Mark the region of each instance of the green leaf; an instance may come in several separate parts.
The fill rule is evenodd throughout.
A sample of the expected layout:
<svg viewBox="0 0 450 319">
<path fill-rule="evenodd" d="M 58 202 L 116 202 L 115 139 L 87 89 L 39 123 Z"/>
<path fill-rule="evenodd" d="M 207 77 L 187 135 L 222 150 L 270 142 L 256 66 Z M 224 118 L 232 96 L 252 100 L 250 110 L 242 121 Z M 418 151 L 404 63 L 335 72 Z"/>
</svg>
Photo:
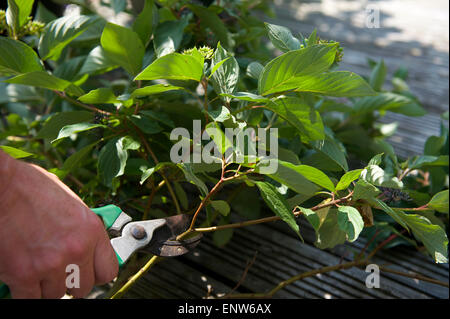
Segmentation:
<svg viewBox="0 0 450 319">
<path fill-rule="evenodd" d="M 288 204 L 283 196 L 278 192 L 274 186 L 266 182 L 257 181 L 255 183 L 259 189 L 262 197 L 271 210 L 292 228 L 297 234 L 301 238 L 299 227 L 297 223 L 294 215 L 290 209 Z"/>
<path fill-rule="evenodd" d="M 449 189 L 442 191 L 434 195 L 427 205 L 430 208 L 442 213 L 449 213 Z"/>
<path fill-rule="evenodd" d="M 363 169 L 357 169 L 345 173 L 341 178 L 336 186 L 335 190 L 337 191 L 344 190 L 348 188 L 352 182 L 358 179 Z"/>
<path fill-rule="evenodd" d="M 381 91 L 383 85 L 385 81 L 387 70 L 383 60 L 380 60 L 375 66 L 372 71 L 370 75 L 369 82 L 370 86 L 376 91 Z"/>
<path fill-rule="evenodd" d="M 128 153 L 122 148 L 122 144 L 120 139 L 113 139 L 106 144 L 101 150 L 99 155 L 98 166 L 98 172 L 102 179 L 105 184 L 109 186 L 114 178 L 123 174 L 126 163 L 128 157 Z"/>
<path fill-rule="evenodd" d="M 8 84 L 0 82 L 0 104 L 13 103 L 44 103 L 46 100 L 39 94 L 35 88 L 28 86 L 21 85 L 15 84 Z M 9 111 L 12 112 L 11 108 Z"/>
<path fill-rule="evenodd" d="M 37 71 L 33 72 L 22 74 L 10 79 L 4 81 L 10 83 L 20 84 L 43 88 L 51 90 L 64 91 L 72 95 L 78 96 L 83 94 L 83 91 L 81 89 L 70 82 L 59 78 L 48 73 L 44 71 Z"/>
<path fill-rule="evenodd" d="M 101 45 L 105 52 L 108 59 L 109 59 L 114 63 L 124 68 L 129 73 L 134 76 L 140 72 L 142 67 L 142 63 L 145 51 L 144 46 L 138 35 L 135 32 L 128 28 L 111 23 L 107 23 L 103 31 L 101 38 Z"/>
<path fill-rule="evenodd" d="M 216 72 L 219 67 L 229 59 L 232 57 L 228 57 L 224 59 L 219 62 L 212 67 L 210 73 L 208 77 L 209 80 L 215 72 Z"/>
<path fill-rule="evenodd" d="M 215 145 L 216 145 L 219 152 L 226 157 L 228 157 L 230 153 L 234 148 L 232 141 L 230 141 L 220 127 L 218 123 L 214 122 L 210 122 L 205 126 L 205 130 L 204 130 L 210 137 L 213 141 Z"/>
<path fill-rule="evenodd" d="M 197 187 L 200 191 L 202 195 L 202 196 L 206 196 L 208 193 L 208 189 L 204 182 L 199 178 L 197 177 L 193 171 L 193 167 L 192 164 L 186 163 L 179 163 L 181 164 L 177 164 L 177 165 L 183 172 L 187 181 L 197 186 Z"/>
<path fill-rule="evenodd" d="M 301 164 L 299 159 L 297 155 L 294 151 L 278 146 L 278 159 L 282 161 L 297 165 Z"/>
<path fill-rule="evenodd" d="M 295 91 L 300 92 L 309 92 L 323 95 L 339 97 L 355 97 L 375 95 L 376 93 L 367 83 L 364 79 L 354 73 L 346 71 L 337 71 L 333 72 L 328 72 L 317 75 L 310 75 L 297 78 L 295 84 Z"/>
<path fill-rule="evenodd" d="M 292 50 L 296 50 L 300 49 L 300 41 L 294 37 L 288 28 L 274 24 L 264 23 L 270 39 L 273 45 L 277 48 L 283 52 L 287 52 Z"/>
<path fill-rule="evenodd" d="M 62 169 L 67 174 L 71 172 L 82 164 L 83 159 L 87 156 L 98 143 L 99 142 L 95 142 L 86 146 L 72 154 L 72 155 L 65 160 Z"/>
<path fill-rule="evenodd" d="M 174 123 L 166 113 L 156 111 L 148 110 L 144 110 L 140 112 L 140 113 L 152 119 L 160 122 L 172 128 L 176 127 Z"/>
<path fill-rule="evenodd" d="M 228 203 L 226 201 L 222 200 L 216 200 L 214 201 L 210 201 L 211 206 L 222 215 L 225 216 L 229 215 L 230 211 L 230 207 Z"/>
<path fill-rule="evenodd" d="M 148 134 L 155 134 L 160 132 L 163 130 L 161 126 L 155 121 L 151 119 L 146 116 L 138 114 L 139 115 L 133 115 L 129 117 L 129 118 L 133 124 L 134 124 L 145 133 Z"/>
<path fill-rule="evenodd" d="M 110 88 L 100 88 L 91 91 L 86 94 L 79 97 L 78 100 L 84 103 L 91 104 L 112 104 L 117 103 L 119 102 L 112 89 Z"/>
<path fill-rule="evenodd" d="M 435 156 L 425 155 L 421 155 L 423 156 L 415 156 L 411 158 L 406 162 L 406 166 L 411 169 L 417 169 L 421 168 L 425 166 L 444 166 L 448 167 L 449 165 L 449 156 L 447 155 Z"/>
<path fill-rule="evenodd" d="M 152 177 L 153 173 L 157 172 L 162 169 L 168 166 L 173 166 L 176 164 L 169 162 L 161 162 L 163 163 L 159 163 L 154 167 L 153 167 L 143 170 L 143 171 L 140 182 L 141 186 L 151 175 Z"/>
<path fill-rule="evenodd" d="M 424 147 L 424 155 L 428 155 L 437 156 L 440 154 L 441 150 L 444 146 L 447 139 L 447 137 L 445 136 L 430 136 L 427 140 Z"/>
<path fill-rule="evenodd" d="M 314 167 L 306 165 L 295 165 L 288 162 L 279 161 L 279 164 L 288 168 L 303 176 L 310 181 L 334 193 L 335 187 L 332 181 L 328 177 L 328 176 L 318 169 Z"/>
<path fill-rule="evenodd" d="M 317 240 L 316 238 L 315 246 L 321 249 L 333 248 L 337 245 L 342 244 L 345 242 L 347 234 L 339 227 L 338 220 L 337 210 L 333 208 L 334 209 L 329 209 L 326 215 L 319 228 L 316 232 Z"/>
<path fill-rule="evenodd" d="M 381 192 L 378 188 L 364 180 L 360 179 L 356 183 L 354 190 L 353 197 L 352 195 L 353 200 L 363 199 L 369 201 L 369 202 L 374 200 L 374 198 Z"/>
<path fill-rule="evenodd" d="M 285 185 L 296 192 L 300 194 L 307 195 L 312 195 L 316 193 L 320 188 L 306 177 L 302 174 L 303 172 L 300 168 L 299 170 L 297 166 L 287 162 L 278 161 L 278 168 L 275 174 L 269 174 L 268 176 L 278 182 Z"/>
<path fill-rule="evenodd" d="M 261 209 L 261 204 L 259 192 L 255 187 L 244 187 L 243 189 L 239 189 L 232 198 L 230 202 L 233 212 L 237 212 L 241 216 L 249 220 L 256 219 L 260 217 Z"/>
<path fill-rule="evenodd" d="M 175 86 L 167 84 L 156 84 L 154 85 L 148 86 L 134 90 L 131 94 L 131 98 L 141 97 L 145 97 L 150 95 L 157 94 L 169 91 L 176 90 L 181 90 L 185 89 L 183 87 Z"/>
<path fill-rule="evenodd" d="M 378 208 L 382 210 L 395 220 L 398 223 L 407 230 L 409 231 L 409 229 L 407 224 L 402 217 L 402 213 L 403 215 L 404 213 L 397 211 L 390 207 L 385 203 L 381 200 L 377 198 L 373 198 L 372 197 L 371 202 L 376 204 Z"/>
<path fill-rule="evenodd" d="M 6 22 L 7 24 L 10 28 L 12 32 L 12 35 L 15 36 L 20 27 L 19 22 L 19 8 L 15 0 L 7 0 L 8 6 L 6 12 Z"/>
<path fill-rule="evenodd" d="M 314 211 L 313 210 L 301 207 L 299 207 L 299 208 L 302 213 L 313 227 L 316 231 L 320 228 L 321 222 L 321 221 L 317 213 Z"/>
<path fill-rule="evenodd" d="M 313 141 L 309 143 L 318 151 L 324 155 L 329 159 L 341 167 L 344 171 L 348 171 L 348 166 L 345 154 L 338 144 L 335 140 L 328 137 L 321 141 Z"/>
<path fill-rule="evenodd" d="M 183 209 L 187 211 L 189 207 L 189 201 L 187 195 L 185 191 L 179 183 L 175 181 L 173 181 L 174 190 L 177 197 L 179 201 L 182 208 Z"/>
<path fill-rule="evenodd" d="M 379 153 L 381 154 L 378 154 L 371 158 L 368 164 L 369 166 L 372 165 L 380 165 L 382 162 L 382 160 L 384 153 Z"/>
<path fill-rule="evenodd" d="M 339 228 L 346 233 L 348 241 L 352 242 L 356 240 L 364 227 L 364 222 L 359 212 L 356 208 L 349 206 L 342 206 L 338 208 L 337 216 Z"/>
<path fill-rule="evenodd" d="M 221 247 L 222 247 L 228 243 L 231 239 L 233 235 L 234 230 L 231 228 L 227 229 L 225 229 L 213 232 L 213 241 L 216 246 Z M 221 221 L 217 224 L 219 225 L 223 225 L 228 224 L 228 221 L 229 217 L 222 217 Z"/>
<path fill-rule="evenodd" d="M 18 74 L 31 72 L 38 71 L 42 71 L 43 67 L 35 51 L 24 43 L 19 41 L 4 37 L 0 37 L 0 76 L 18 75 Z"/>
<path fill-rule="evenodd" d="M 43 60 L 49 59 L 56 60 L 58 59 L 62 51 L 69 43 L 88 29 L 93 24 L 97 22 L 99 18 L 81 15 L 68 15 L 55 20 L 47 24 L 40 39 L 38 49 L 40 55 Z"/>
<path fill-rule="evenodd" d="M 382 168 L 377 165 L 368 165 L 361 173 L 360 177 L 366 181 L 374 185 L 379 186 L 392 188 L 396 188 L 398 189 L 403 188 L 403 184 L 397 177 L 393 177 L 386 173 Z"/>
<path fill-rule="evenodd" d="M 354 105 L 353 109 L 356 114 L 370 113 L 374 111 L 389 111 L 402 114 L 409 116 L 422 116 L 426 114 L 426 112 L 418 103 L 407 97 L 402 95 L 388 92 L 382 92 L 384 93 L 379 93 L 375 96 L 370 96 L 364 97 L 358 100 Z"/>
<path fill-rule="evenodd" d="M 89 53 L 79 73 L 80 74 L 90 74 L 94 75 L 104 73 L 109 71 L 118 67 L 118 64 L 106 56 L 105 50 L 101 46 L 97 46 Z"/>
<path fill-rule="evenodd" d="M 24 158 L 32 156 L 34 156 L 34 154 L 18 149 L 13 147 L 0 145 L 0 149 L 4 151 L 7 154 L 16 159 Z"/>
<path fill-rule="evenodd" d="M 36 138 L 41 138 L 53 140 L 58 136 L 59 132 L 64 126 L 73 124 L 83 122 L 89 121 L 93 119 L 93 115 L 91 112 L 83 111 L 71 111 L 65 112 L 57 113 L 50 117 L 44 124 L 41 130 L 37 134 Z"/>
<path fill-rule="evenodd" d="M 17 34 L 20 28 L 26 23 L 28 18 L 31 13 L 34 1 L 35 0 L 8 0 L 8 7 L 6 11 L 6 17 L 8 25 L 12 28 L 14 34 Z"/>
<path fill-rule="evenodd" d="M 62 139 L 70 136 L 74 134 L 101 127 L 105 127 L 106 126 L 100 124 L 88 123 L 84 122 L 82 123 L 78 123 L 64 126 L 60 131 L 56 139 L 55 139 L 51 142 L 53 143 Z"/>
<path fill-rule="evenodd" d="M 153 168 L 149 168 L 145 170 L 142 174 L 140 182 L 141 186 L 150 176 L 152 176 L 155 171 L 155 167 L 151 167 Z"/>
<path fill-rule="evenodd" d="M 410 227 L 415 237 L 423 243 L 428 251 L 435 261 L 437 263 L 448 263 L 448 240 L 447 236 L 445 232 L 440 226 L 431 224 L 431 222 L 426 218 L 422 216 L 414 214 L 406 214 L 403 212 L 397 212 L 399 217 Z"/>
<path fill-rule="evenodd" d="M 218 43 L 217 48 L 214 53 L 212 60 L 211 65 L 213 69 L 221 62 L 226 59 L 226 61 L 219 66 L 211 77 L 211 81 L 215 91 L 219 95 L 223 93 L 228 94 L 232 94 L 236 87 L 238 81 L 239 75 L 239 66 L 235 58 L 229 55 L 227 51 L 221 47 L 220 43 Z M 226 102 L 230 101 L 230 97 L 223 97 Z"/>
<path fill-rule="evenodd" d="M 221 106 L 221 108 L 217 110 L 213 111 L 209 111 L 208 113 L 212 120 L 216 122 L 223 122 L 232 118 L 232 116 L 228 108 L 224 106 Z"/>
<path fill-rule="evenodd" d="M 54 70 L 53 75 L 57 77 L 71 82 L 77 85 L 82 85 L 89 76 L 88 74 L 81 74 L 80 72 L 85 62 L 86 58 L 83 56 L 78 56 L 65 61 L 59 65 Z"/>
<path fill-rule="evenodd" d="M 299 84 L 299 78 L 309 75 L 319 74 L 329 69 L 334 61 L 337 47 L 337 44 L 328 44 L 326 45 L 316 45 L 298 50 L 290 51 L 270 61 L 264 68 L 258 82 L 258 91 L 260 95 L 264 95 L 296 89 Z"/>
<path fill-rule="evenodd" d="M 154 38 L 153 42 L 156 55 L 159 58 L 172 53 L 176 51 L 179 47 L 181 43 L 183 36 L 185 27 L 188 25 L 188 19 L 184 16 L 181 20 L 166 21 L 159 24 L 156 28 L 154 34 Z"/>
<path fill-rule="evenodd" d="M 189 7 L 194 13 L 194 14 L 200 18 L 200 25 L 203 29 L 208 28 L 212 31 L 215 36 L 226 48 L 231 49 L 234 45 L 234 41 L 231 34 L 228 31 L 226 26 L 214 11 L 204 7 L 191 4 Z"/>
<path fill-rule="evenodd" d="M 310 45 L 308 46 L 316 44 L 317 40 L 317 30 L 315 27 L 313 31 L 310 35 L 307 40 L 307 44 Z"/>
<path fill-rule="evenodd" d="M 133 30 L 138 34 L 145 47 L 150 39 L 153 33 L 153 29 L 156 25 L 158 21 L 158 11 L 155 5 L 153 0 L 145 0 L 144 7 L 142 11 L 139 14 L 134 22 L 133 26 Z"/>
<path fill-rule="evenodd" d="M 99 155 L 98 164 L 98 172 L 103 181 L 107 186 L 111 186 L 113 178 L 123 175 L 128 157 L 128 149 L 137 149 L 140 144 L 128 136 L 124 136 L 126 137 L 117 138 L 110 140 L 101 150 Z"/>
<path fill-rule="evenodd" d="M 146 68 L 142 72 L 136 76 L 135 80 L 154 80 L 159 79 L 182 80 L 193 80 L 198 82 L 201 80 L 203 73 L 203 61 L 201 61 L 196 57 L 189 55 L 184 55 L 177 53 L 172 53 L 159 58 Z"/>
<path fill-rule="evenodd" d="M 253 102 L 260 103 L 267 103 L 271 100 L 262 96 L 247 92 L 238 92 L 233 94 L 222 93 L 218 95 L 223 96 L 243 101 Z"/>
<path fill-rule="evenodd" d="M 247 67 L 246 71 L 246 75 L 254 79 L 259 80 L 259 78 L 264 68 L 265 67 L 258 62 L 251 62 Z"/>
<path fill-rule="evenodd" d="M 276 113 L 283 119 L 299 131 L 302 141 L 308 142 L 306 141 L 323 140 L 324 138 L 324 128 L 321 117 L 318 111 L 315 110 L 303 102 L 303 100 L 295 97 L 284 97 L 276 100 L 264 106 L 263 107 Z"/>
</svg>

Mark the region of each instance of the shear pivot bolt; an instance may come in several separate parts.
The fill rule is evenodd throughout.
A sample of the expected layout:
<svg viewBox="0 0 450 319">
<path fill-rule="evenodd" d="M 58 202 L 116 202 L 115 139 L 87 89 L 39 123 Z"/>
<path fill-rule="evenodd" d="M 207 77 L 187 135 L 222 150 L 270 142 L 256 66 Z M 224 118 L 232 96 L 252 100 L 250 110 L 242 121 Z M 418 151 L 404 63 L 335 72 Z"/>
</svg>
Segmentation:
<svg viewBox="0 0 450 319">
<path fill-rule="evenodd" d="M 137 225 L 131 228 L 131 233 L 134 238 L 138 240 L 142 239 L 146 236 L 146 232 L 144 228 L 145 227 L 139 226 L 141 225 Z"/>
</svg>

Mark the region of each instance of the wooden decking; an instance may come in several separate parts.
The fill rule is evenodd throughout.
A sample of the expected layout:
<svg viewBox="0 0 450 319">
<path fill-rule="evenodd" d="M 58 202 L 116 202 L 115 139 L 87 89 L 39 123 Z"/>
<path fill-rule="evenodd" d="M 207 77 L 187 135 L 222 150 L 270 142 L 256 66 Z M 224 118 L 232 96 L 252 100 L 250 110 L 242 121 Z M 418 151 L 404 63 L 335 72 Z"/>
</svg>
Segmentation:
<svg viewBox="0 0 450 319">
<path fill-rule="evenodd" d="M 350 261 L 353 254 L 365 246 L 365 240 L 359 240 L 355 243 L 338 246 L 332 250 L 320 250 L 311 245 L 315 237 L 313 229 L 305 222 L 301 222 L 301 231 L 306 243 L 301 242 L 292 231 L 280 221 L 269 225 L 259 225 L 237 230 L 231 242 L 224 248 L 217 248 L 207 236 L 194 252 L 180 258 L 166 259 L 158 264 L 133 287 L 126 297 L 131 298 L 194 298 L 221 297 L 231 292 L 238 282 L 242 281 L 237 289 L 233 293 L 264 292 L 269 291 L 280 282 L 298 274 L 314 269 Z M 274 298 L 427 298 L 449 298 L 448 288 L 417 280 L 381 272 L 380 288 L 367 288 L 365 282 L 367 274 L 363 269 L 354 268 L 326 273 L 296 282 L 275 294 Z M 389 250 L 380 252 L 374 262 L 402 272 L 414 273 L 448 282 L 448 264 L 442 265 L 434 264 L 430 257 L 403 247 Z M 249 262 L 253 260 L 256 252 L 256 257 L 243 280 L 243 274 Z"/>
<path fill-rule="evenodd" d="M 367 59 L 370 58 L 377 61 L 383 59 L 388 69 L 388 82 L 395 70 L 401 67 L 407 67 L 409 76 L 407 81 L 411 91 L 417 96 L 422 104 L 429 113 L 424 117 L 410 118 L 398 114 L 390 113 L 381 121 L 387 123 L 398 121 L 398 134 L 390 139 L 400 156 L 405 157 L 422 153 L 426 138 L 432 135 L 439 135 L 440 115 L 449 109 L 449 16 L 448 12 L 449 2 L 445 0 L 428 1 L 424 0 L 402 0 L 364 1 L 330 0 L 315 1 L 295 0 L 275 0 L 277 18 L 268 21 L 285 26 L 295 33 L 309 34 L 317 27 L 319 37 L 340 41 L 344 49 L 344 57 L 340 69 L 349 70 L 361 75 L 369 75 Z M 366 28 L 367 8 L 380 10 L 379 28 Z"/>
<path fill-rule="evenodd" d="M 342 68 L 364 75 L 368 74 L 367 58 L 378 59 L 383 58 L 391 75 L 397 67 L 406 66 L 409 72 L 409 86 L 429 112 L 427 116 L 420 118 L 410 118 L 396 114 L 387 114 L 383 122 L 399 121 L 398 133 L 391 139 L 401 157 L 421 153 L 427 136 L 439 134 L 440 114 L 449 109 L 448 85 L 449 65 L 448 0 L 431 1 L 423 0 L 361 1 L 328 0 L 318 1 L 275 1 L 277 18 L 268 21 L 289 27 L 292 31 L 309 34 L 316 26 L 321 37 L 341 41 L 345 50 Z M 358 251 L 366 244 L 363 239 L 337 247 L 332 250 L 319 250 L 312 245 L 315 236 L 311 227 L 302 220 L 301 231 L 306 243 L 298 240 L 290 229 L 280 222 L 236 230 L 232 241 L 224 248 L 218 248 L 212 243 L 211 236 L 207 235 L 195 251 L 183 257 L 165 260 L 156 266 L 138 282 L 125 297 L 132 298 L 204 298 L 210 296 L 222 296 L 230 292 L 241 279 L 249 261 L 257 254 L 253 264 L 235 292 L 239 293 L 268 291 L 280 282 L 300 273 L 320 267 L 335 265 L 350 259 L 354 251 Z M 381 273 L 380 289 L 366 289 L 365 279 L 368 274 L 362 269 L 354 268 L 327 273 L 296 282 L 277 293 L 275 298 L 449 298 L 448 288 L 388 273 Z M 414 273 L 448 282 L 449 266 L 433 264 L 431 258 L 411 248 L 398 247 L 385 251 L 381 251 L 375 260 L 377 264 L 387 264 L 390 268 L 406 272 Z M 365 28 L 365 8 L 368 3 L 375 5 L 380 9 L 380 29 Z"/>
</svg>

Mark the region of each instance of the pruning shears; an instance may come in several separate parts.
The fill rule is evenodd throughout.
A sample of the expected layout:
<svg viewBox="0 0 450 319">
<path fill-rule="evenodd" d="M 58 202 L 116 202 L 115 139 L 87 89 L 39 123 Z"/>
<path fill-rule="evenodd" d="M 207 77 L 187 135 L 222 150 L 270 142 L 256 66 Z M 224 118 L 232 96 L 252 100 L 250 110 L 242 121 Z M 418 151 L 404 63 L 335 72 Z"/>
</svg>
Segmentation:
<svg viewBox="0 0 450 319">
<path fill-rule="evenodd" d="M 111 244 L 115 252 L 120 267 L 122 267 L 135 252 L 140 251 L 163 257 L 174 257 L 183 255 L 194 249 L 199 243 L 202 237 L 201 234 L 179 241 L 175 238 L 186 230 L 190 222 L 189 216 L 185 214 L 177 215 L 165 218 L 132 222 L 132 218 L 115 205 L 108 205 L 103 207 L 90 209 L 102 219 L 106 229 L 111 238 Z M 5 297 L 9 291 L 8 287 L 4 284 L 0 284 L 0 298 Z"/>
</svg>

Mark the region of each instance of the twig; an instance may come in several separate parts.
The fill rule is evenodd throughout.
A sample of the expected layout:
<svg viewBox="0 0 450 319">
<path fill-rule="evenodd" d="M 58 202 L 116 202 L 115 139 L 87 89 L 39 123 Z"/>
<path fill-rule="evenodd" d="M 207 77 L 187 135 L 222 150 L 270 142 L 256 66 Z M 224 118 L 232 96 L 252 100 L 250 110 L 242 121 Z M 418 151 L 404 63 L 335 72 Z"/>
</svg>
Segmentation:
<svg viewBox="0 0 450 319">
<path fill-rule="evenodd" d="M 402 276 L 424 281 L 439 285 L 446 287 L 450 287 L 448 282 L 442 282 L 436 279 L 431 278 L 424 276 L 415 273 L 413 274 L 402 272 L 388 268 L 379 265 L 379 269 L 382 271 Z"/>
<path fill-rule="evenodd" d="M 364 254 L 368 247 L 369 247 L 379 234 L 380 232 L 380 230 L 377 230 L 373 236 L 371 238 L 366 244 L 359 254 L 358 254 L 357 258 L 361 258 Z"/>
<path fill-rule="evenodd" d="M 248 105 L 247 105 L 241 108 L 236 110 L 231 113 L 232 115 L 236 115 L 237 114 L 245 111 L 251 109 L 261 108 L 265 106 L 261 105 L 250 104 Z"/>
<path fill-rule="evenodd" d="M 347 262 L 347 263 L 330 266 L 312 270 L 292 277 L 286 280 L 281 282 L 275 287 L 267 293 L 250 293 L 229 295 L 228 298 L 235 298 L 239 299 L 244 298 L 272 298 L 275 293 L 282 289 L 286 286 L 296 281 L 319 274 L 340 270 L 352 268 L 352 267 L 364 265 L 368 261 L 364 260 L 356 260 L 358 261 Z"/>
<path fill-rule="evenodd" d="M 186 231 L 178 236 L 177 235 L 177 240 L 180 240 L 193 231 L 195 224 L 197 218 L 200 212 L 207 203 L 212 196 L 218 191 L 224 182 L 225 181 L 224 176 L 226 165 L 224 160 L 222 158 L 222 164 L 221 177 L 220 179 L 207 195 L 203 199 L 199 205 L 196 211 L 193 216 L 190 226 Z"/>
<path fill-rule="evenodd" d="M 201 82 L 204 90 L 204 104 L 205 118 L 205 122 L 207 125 L 209 120 L 208 109 L 208 95 L 207 91 L 208 87 L 208 82 L 206 78 L 205 80 Z"/>
<path fill-rule="evenodd" d="M 224 296 L 223 297 L 223 298 L 227 298 L 227 296 L 232 294 L 244 281 L 249 270 L 252 266 L 256 260 L 256 259 L 258 252 L 259 251 L 255 251 L 255 253 L 252 259 L 253 260 L 248 261 L 243 273 L 240 279 L 236 285 L 229 293 Z"/>
<path fill-rule="evenodd" d="M 372 258 L 377 252 L 387 244 L 397 237 L 398 237 L 398 234 L 395 234 L 395 233 L 391 235 L 385 240 L 376 247 L 366 258 L 368 260 Z"/>
<path fill-rule="evenodd" d="M 252 220 L 231 224 L 201 228 L 196 228 L 191 231 L 195 232 L 210 232 L 227 229 L 232 228 L 237 228 L 269 222 L 277 221 L 282 218 L 278 216 L 271 216 L 263 218 L 260 219 Z M 315 211 L 320 209 L 338 204 L 346 201 L 350 198 L 353 193 L 346 196 L 336 200 L 317 205 L 310 210 Z M 293 210 L 293 213 L 296 217 L 302 214 L 302 212 Z"/>
<path fill-rule="evenodd" d="M 398 179 L 400 181 L 405 177 L 411 172 L 411 169 L 407 168 L 401 173 L 401 174 Z"/>
<path fill-rule="evenodd" d="M 122 297 L 134 284 L 137 280 L 149 270 L 155 263 L 159 258 L 158 256 L 153 256 L 139 271 L 128 280 L 126 284 L 121 287 L 110 299 L 118 299 Z"/>
<path fill-rule="evenodd" d="M 407 211 L 422 211 L 433 210 L 429 208 L 427 204 L 419 207 L 413 208 L 401 208 L 393 207 L 394 210 Z"/>
<path fill-rule="evenodd" d="M 53 91 L 53 92 L 62 98 L 74 104 L 90 111 L 99 113 L 107 115 L 112 115 L 112 113 L 99 109 L 91 105 L 88 105 L 78 101 L 68 96 L 63 92 L 57 91 Z"/>
<path fill-rule="evenodd" d="M 173 201 L 176 208 L 178 214 L 181 214 L 181 209 L 177 198 L 172 187 L 167 178 L 163 172 L 159 172 L 159 173 L 165 182 L 171 197 Z M 136 130 L 140 138 L 143 143 L 146 150 L 150 155 L 155 163 L 156 164 L 160 163 L 159 162 L 156 156 L 152 150 L 150 146 L 145 137 L 139 128 L 132 123 Z"/>
</svg>

